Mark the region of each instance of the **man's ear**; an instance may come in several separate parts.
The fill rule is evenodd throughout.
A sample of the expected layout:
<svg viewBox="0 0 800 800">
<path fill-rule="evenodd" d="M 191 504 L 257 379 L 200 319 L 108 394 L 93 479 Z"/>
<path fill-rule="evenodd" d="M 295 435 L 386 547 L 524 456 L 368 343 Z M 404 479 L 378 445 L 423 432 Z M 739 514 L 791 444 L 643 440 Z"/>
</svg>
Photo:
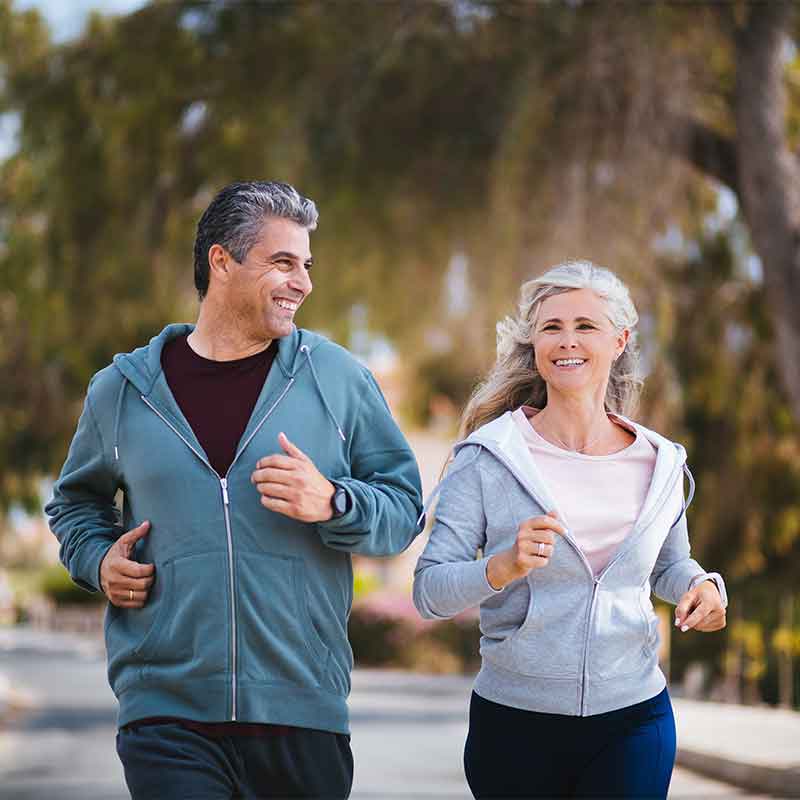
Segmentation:
<svg viewBox="0 0 800 800">
<path fill-rule="evenodd" d="M 222 245 L 215 243 L 209 248 L 208 255 L 208 259 L 210 275 L 213 275 L 216 281 L 224 283 L 228 280 L 234 259 L 230 254 Z"/>
</svg>

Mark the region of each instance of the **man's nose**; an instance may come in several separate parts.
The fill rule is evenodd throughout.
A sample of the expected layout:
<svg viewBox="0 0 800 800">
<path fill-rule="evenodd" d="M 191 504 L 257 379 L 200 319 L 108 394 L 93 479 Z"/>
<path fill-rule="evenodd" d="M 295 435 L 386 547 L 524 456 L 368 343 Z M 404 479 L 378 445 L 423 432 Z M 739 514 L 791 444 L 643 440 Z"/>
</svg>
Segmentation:
<svg viewBox="0 0 800 800">
<path fill-rule="evenodd" d="M 313 287 L 309 271 L 305 267 L 301 267 L 300 270 L 296 270 L 292 276 L 289 283 L 291 288 L 301 293 L 305 296 L 311 292 Z"/>
</svg>

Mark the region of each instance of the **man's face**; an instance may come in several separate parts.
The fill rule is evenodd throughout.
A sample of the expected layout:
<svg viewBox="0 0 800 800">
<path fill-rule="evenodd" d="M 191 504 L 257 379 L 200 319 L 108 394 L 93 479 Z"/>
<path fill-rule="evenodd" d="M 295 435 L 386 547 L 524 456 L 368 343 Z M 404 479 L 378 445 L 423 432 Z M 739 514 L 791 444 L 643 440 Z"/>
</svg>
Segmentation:
<svg viewBox="0 0 800 800">
<path fill-rule="evenodd" d="M 233 262 L 226 294 L 226 302 L 236 319 L 237 327 L 246 331 L 249 336 L 264 341 L 280 338 L 291 333 L 294 314 L 313 288 L 309 272 L 312 262 L 308 230 L 294 222 L 283 218 L 268 218 L 265 222 L 258 240 L 241 263 Z"/>
</svg>

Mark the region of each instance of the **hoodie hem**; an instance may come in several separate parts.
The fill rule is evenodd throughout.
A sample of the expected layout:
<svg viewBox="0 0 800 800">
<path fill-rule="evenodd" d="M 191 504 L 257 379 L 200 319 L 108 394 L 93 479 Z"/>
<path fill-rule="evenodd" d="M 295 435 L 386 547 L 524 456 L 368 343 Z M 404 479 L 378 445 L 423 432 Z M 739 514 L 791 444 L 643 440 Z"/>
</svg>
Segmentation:
<svg viewBox="0 0 800 800">
<path fill-rule="evenodd" d="M 581 714 L 581 681 L 574 677 L 543 677 L 522 675 L 494 664 L 485 658 L 473 686 L 475 692 L 484 699 L 506 706 L 541 713 L 548 713 L 572 716 L 590 716 L 628 707 L 657 695 L 666 685 L 665 677 L 659 668 L 649 668 L 641 673 L 600 681 L 589 680 L 586 684 L 584 702 L 586 713 Z"/>
<path fill-rule="evenodd" d="M 275 724 L 350 734 L 346 698 L 323 690 L 264 683 L 248 682 L 245 687 L 240 685 L 237 694 L 237 722 Z M 179 717 L 200 722 L 231 722 L 229 711 L 230 680 L 197 679 L 182 681 L 179 689 L 139 683 L 125 688 L 118 696 L 119 704 L 118 727 L 122 726 L 143 718 L 159 716 Z"/>
</svg>

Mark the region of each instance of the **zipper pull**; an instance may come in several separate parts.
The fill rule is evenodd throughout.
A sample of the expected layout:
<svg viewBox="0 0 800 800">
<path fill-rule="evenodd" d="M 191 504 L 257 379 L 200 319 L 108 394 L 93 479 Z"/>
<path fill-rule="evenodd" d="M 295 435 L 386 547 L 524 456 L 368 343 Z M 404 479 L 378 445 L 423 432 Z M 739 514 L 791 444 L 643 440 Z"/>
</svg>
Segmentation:
<svg viewBox="0 0 800 800">
<path fill-rule="evenodd" d="M 223 501 L 226 506 L 230 505 L 229 504 L 229 498 L 227 488 L 227 478 L 220 478 L 221 487 L 222 489 Z"/>
</svg>

